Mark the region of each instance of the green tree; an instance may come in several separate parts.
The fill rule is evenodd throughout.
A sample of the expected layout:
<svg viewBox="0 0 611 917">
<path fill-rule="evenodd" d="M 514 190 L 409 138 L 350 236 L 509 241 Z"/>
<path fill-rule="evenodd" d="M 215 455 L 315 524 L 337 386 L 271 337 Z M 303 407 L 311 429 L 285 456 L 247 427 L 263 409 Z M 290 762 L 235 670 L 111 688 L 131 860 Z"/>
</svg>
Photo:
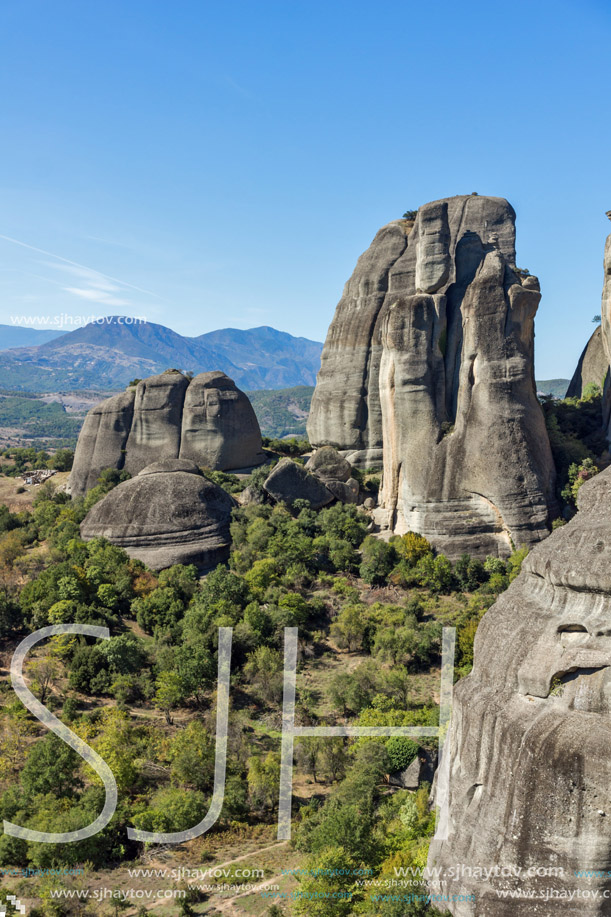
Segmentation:
<svg viewBox="0 0 611 917">
<path fill-rule="evenodd" d="M 280 759 L 278 754 L 270 752 L 264 758 L 260 756 L 254 756 L 249 759 L 247 779 L 249 795 L 252 805 L 261 812 L 271 812 L 277 807 L 280 782 Z"/>
<path fill-rule="evenodd" d="M 21 774 L 21 784 L 26 797 L 30 798 L 35 795 L 51 793 L 58 797 L 71 796 L 81 784 L 78 771 L 81 760 L 75 751 L 53 733 L 50 733 L 32 746 Z"/>
<path fill-rule="evenodd" d="M 160 673 L 156 681 L 155 706 L 163 712 L 168 725 L 173 725 L 172 711 L 179 707 L 184 700 L 184 685 L 178 673 L 171 671 L 166 671 Z"/>
<path fill-rule="evenodd" d="M 257 690 L 262 698 L 269 703 L 277 702 L 282 698 L 283 682 L 283 655 L 281 651 L 265 646 L 261 646 L 248 656 L 244 669 L 244 674 L 246 678 Z"/>
<path fill-rule="evenodd" d="M 395 565 L 397 560 L 397 555 L 394 546 L 372 536 L 367 536 L 362 546 L 362 561 L 359 569 L 361 578 L 367 583 L 373 585 L 379 585 L 384 584 Z"/>
<path fill-rule="evenodd" d="M 351 652 L 356 652 L 362 650 L 364 641 L 368 628 L 366 609 L 364 605 L 345 605 L 331 626 L 331 636 L 341 649 L 347 649 Z"/>
<path fill-rule="evenodd" d="M 194 720 L 176 734 L 171 743 L 169 754 L 172 778 L 177 783 L 186 787 L 193 787 L 198 790 L 205 791 L 209 790 L 212 786 L 214 775 L 215 753 L 215 742 L 203 725 L 198 721 Z"/>
</svg>

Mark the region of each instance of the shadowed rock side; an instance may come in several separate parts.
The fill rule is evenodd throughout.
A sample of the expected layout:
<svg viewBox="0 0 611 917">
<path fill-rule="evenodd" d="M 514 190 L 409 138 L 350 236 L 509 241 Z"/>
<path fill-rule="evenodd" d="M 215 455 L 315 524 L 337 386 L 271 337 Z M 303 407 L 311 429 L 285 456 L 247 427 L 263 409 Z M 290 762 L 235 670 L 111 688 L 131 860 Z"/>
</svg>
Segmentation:
<svg viewBox="0 0 611 917">
<path fill-rule="evenodd" d="M 81 535 L 85 541 L 102 536 L 154 569 L 161 569 L 176 564 L 195 564 L 202 573 L 228 559 L 230 546 L 229 524 L 234 501 L 224 490 L 203 476 L 195 464 L 184 460 L 165 460 L 147 466 L 135 477 L 117 486 L 92 508 L 81 524 Z"/>
<path fill-rule="evenodd" d="M 462 553 L 507 555 L 515 544 L 532 544 L 547 535 L 550 511 L 555 511 L 553 459 L 533 380 L 534 318 L 540 298 L 538 279 L 518 272 L 515 266 L 515 213 L 506 200 L 474 195 L 434 202 L 420 208 L 415 223 L 399 220 L 383 228 L 360 260 L 337 308 L 325 346 L 307 431 L 314 446 L 330 444 L 342 450 L 351 464 L 384 466 L 378 524 L 398 532 L 417 530 L 452 557 Z"/>
<path fill-rule="evenodd" d="M 611 365 L 611 234 L 606 239 L 604 258 L 604 280 L 601 309 L 602 326 L 601 324 L 603 342 L 608 365 Z M 603 418 L 604 426 L 607 431 L 607 437 L 611 442 L 611 375 L 607 375 L 603 400 Z M 611 210 L 606 214 L 611 220 Z"/>
<path fill-rule="evenodd" d="M 101 471 L 105 468 L 122 468 L 127 441 L 133 418 L 135 394 L 135 388 L 131 387 L 124 392 L 116 395 L 100 403 L 90 410 L 86 416 L 79 435 L 69 482 L 69 492 L 74 496 L 80 496 L 95 485 Z"/>
<path fill-rule="evenodd" d="M 601 325 L 593 333 L 581 355 L 578 365 L 567 390 L 566 397 L 581 397 L 586 386 L 590 384 L 596 384 L 602 389 L 604 385 L 609 368 L 609 361 L 604 346 Z"/>
<path fill-rule="evenodd" d="M 491 867 L 522 867 L 520 878 L 453 878 L 443 891 L 475 896 L 475 900 L 443 904 L 457 917 L 551 917 L 555 915 L 601 915 L 609 913 L 609 900 L 602 899 L 603 891 L 611 888 L 611 878 L 579 878 L 574 871 L 611 869 L 611 468 L 580 488 L 578 514 L 569 524 L 557 530 L 525 559 L 521 574 L 485 615 L 476 634 L 473 672 L 455 688 L 450 753 L 450 803 L 448 840 L 432 843 L 428 865 L 446 869 L 457 864 Z M 563 869 L 563 874 L 527 876 L 530 867 Z M 497 891 L 522 889 L 523 897 L 503 899 Z M 538 896 L 553 887 L 556 896 L 546 901 Z"/>
<path fill-rule="evenodd" d="M 257 465 L 264 461 L 259 423 L 247 396 L 236 387 L 234 382 L 221 372 L 202 373 L 191 380 L 179 372 L 169 372 L 140 381 L 137 385 L 95 407 L 88 413 L 78 440 L 69 486 L 71 496 L 81 496 L 95 485 L 103 468 L 126 469 L 133 477 L 154 460 L 185 458 L 193 461 L 200 466 L 218 470 L 229 470 Z"/>
</svg>

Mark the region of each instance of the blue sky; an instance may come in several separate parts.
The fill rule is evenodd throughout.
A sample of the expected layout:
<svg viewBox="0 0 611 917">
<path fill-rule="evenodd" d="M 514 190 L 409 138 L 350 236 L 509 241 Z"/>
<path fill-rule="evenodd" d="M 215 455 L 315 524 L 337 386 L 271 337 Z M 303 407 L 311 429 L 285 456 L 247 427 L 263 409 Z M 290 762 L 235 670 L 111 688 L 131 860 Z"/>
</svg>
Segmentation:
<svg viewBox="0 0 611 917">
<path fill-rule="evenodd" d="M 611 118 L 609 114 L 611 11 L 602 0 L 523 2 L 363 2 L 356 0 L 212 3 L 202 0 L 84 3 L 80 0 L 8 0 L 0 7 L 0 235 L 0 323 L 16 315 L 138 314 L 192 336 L 220 327 L 270 326 L 322 340 L 353 264 L 382 224 L 431 199 L 470 191 L 508 197 L 518 212 L 518 264 L 539 275 L 544 293 L 537 321 L 537 377 L 570 376 L 600 307 L 604 239 L 611 227 L 603 214 L 611 208 Z"/>
</svg>

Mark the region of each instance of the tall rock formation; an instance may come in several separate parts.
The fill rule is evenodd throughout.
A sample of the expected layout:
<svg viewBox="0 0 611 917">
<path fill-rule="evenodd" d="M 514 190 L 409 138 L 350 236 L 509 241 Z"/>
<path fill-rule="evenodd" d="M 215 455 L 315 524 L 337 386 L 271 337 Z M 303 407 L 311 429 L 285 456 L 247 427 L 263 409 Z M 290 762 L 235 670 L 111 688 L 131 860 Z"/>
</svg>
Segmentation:
<svg viewBox="0 0 611 917">
<path fill-rule="evenodd" d="M 609 370 L 609 359 L 605 350 L 601 326 L 598 326 L 590 338 L 581 356 L 566 393 L 566 397 L 573 397 L 580 398 L 588 384 L 597 384 L 602 390 L 605 384 L 606 377 Z"/>
<path fill-rule="evenodd" d="M 604 256 L 604 279 L 601 310 L 603 343 L 607 359 L 607 365 L 611 364 L 611 233 L 606 240 Z M 611 442 L 611 375 L 607 375 L 603 399 L 603 418 L 604 426 L 607 431 L 607 437 Z M 607 211 L 607 216 L 611 221 L 611 211 Z"/>
<path fill-rule="evenodd" d="M 224 471 L 255 466 L 264 461 L 260 428 L 250 401 L 231 379 L 221 372 L 202 373 L 190 379 L 176 370 L 148 378 L 96 406 L 88 413 L 78 440 L 69 486 L 71 496 L 80 496 L 96 484 L 101 471 L 106 468 L 124 469 L 134 476 L 153 461 L 182 458 L 191 460 L 201 467 Z"/>
<path fill-rule="evenodd" d="M 455 688 L 450 742 L 449 821 L 448 839 L 431 843 L 429 865 L 442 870 L 432 890 L 464 898 L 436 906 L 458 917 L 593 917 L 611 912 L 611 468 L 607 469 L 579 490 L 579 512 L 569 524 L 560 528 L 529 554 L 518 577 L 483 618 L 476 635 L 473 672 Z"/>
<path fill-rule="evenodd" d="M 534 375 L 534 318 L 540 298 L 538 280 L 515 267 L 515 212 L 505 199 L 470 195 L 433 202 L 420 208 L 415 221 L 397 220 L 383 228 L 360 259 L 340 301 L 326 341 L 308 425 L 309 440 L 316 446 L 330 444 L 341 450 L 354 465 L 384 465 L 378 523 L 397 532 L 418 531 L 451 556 L 463 553 L 508 555 L 514 545 L 533 544 L 548 534 L 550 517 L 556 510 L 554 495 L 555 472 L 543 416 L 536 398 Z"/>
</svg>

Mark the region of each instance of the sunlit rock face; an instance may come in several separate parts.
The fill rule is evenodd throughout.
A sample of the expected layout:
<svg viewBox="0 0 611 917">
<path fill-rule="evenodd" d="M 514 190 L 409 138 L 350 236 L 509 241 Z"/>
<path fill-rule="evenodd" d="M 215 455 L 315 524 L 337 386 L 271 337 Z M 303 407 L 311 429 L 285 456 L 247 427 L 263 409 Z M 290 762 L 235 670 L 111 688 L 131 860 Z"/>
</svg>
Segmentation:
<svg viewBox="0 0 611 917">
<path fill-rule="evenodd" d="M 133 477 L 154 461 L 188 459 L 205 468 L 225 471 L 252 467 L 265 461 L 259 424 L 248 397 L 222 372 L 201 373 L 192 379 L 175 370 L 142 380 L 138 384 L 98 405 L 88 413 L 79 437 L 68 488 L 72 496 L 81 496 L 96 484 L 101 471 L 106 468 L 125 470 Z"/>
<path fill-rule="evenodd" d="M 226 470 L 243 468 L 262 463 L 265 457 L 262 451 L 261 431 L 253 408 L 246 394 L 237 388 L 234 382 L 222 372 L 210 372 L 197 375 L 190 383 L 185 398 L 182 419 L 182 431 L 179 457 L 194 460 L 203 467 Z"/>
<path fill-rule="evenodd" d="M 556 512 L 554 493 L 555 472 L 543 417 L 536 396 L 534 378 L 534 319 L 540 298 L 538 280 L 515 267 L 515 213 L 507 200 L 470 195 L 434 202 L 421 207 L 415 221 L 398 220 L 381 229 L 346 285 L 326 341 L 308 425 L 309 440 L 316 446 L 330 444 L 341 450 L 354 465 L 384 467 L 377 523 L 398 533 L 417 530 L 451 557 L 462 553 L 507 555 L 515 544 L 534 544 L 548 534 L 550 516 Z"/>
<path fill-rule="evenodd" d="M 475 895 L 475 904 L 465 901 L 446 904 L 455 917 L 545 917 L 555 915 L 604 915 L 611 913 L 611 468 L 581 487 L 577 517 L 534 548 L 524 563 L 522 572 L 484 617 L 476 634 L 474 671 L 456 686 L 451 740 L 449 838 L 432 844 L 428 864 L 446 869 L 457 865 L 522 869 L 520 876 L 453 877 L 445 888 L 453 894 Z M 609 877 L 581 878 L 574 873 L 585 870 L 608 872 Z M 521 897 L 501 897 L 506 890 L 521 891 Z M 553 867 L 557 875 L 541 874 Z"/>
</svg>

